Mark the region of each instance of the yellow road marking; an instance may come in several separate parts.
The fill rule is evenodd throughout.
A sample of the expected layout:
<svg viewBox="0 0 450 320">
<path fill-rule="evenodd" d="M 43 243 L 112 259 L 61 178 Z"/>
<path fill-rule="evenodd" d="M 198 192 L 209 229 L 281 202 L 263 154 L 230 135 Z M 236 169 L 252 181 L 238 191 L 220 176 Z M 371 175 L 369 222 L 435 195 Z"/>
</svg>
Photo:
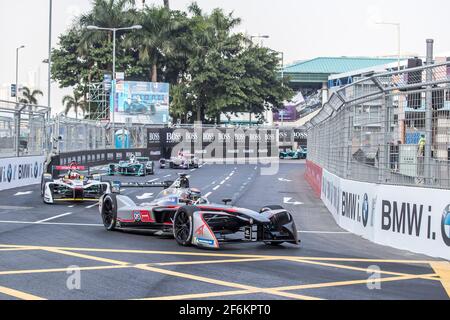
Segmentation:
<svg viewBox="0 0 450 320">
<path fill-rule="evenodd" d="M 69 268 L 56 268 L 52 269 L 38 269 L 20 270 L 0 271 L 0 276 L 3 275 L 18 275 L 27 274 L 44 273 L 48 273 L 67 272 Z M 133 268 L 133 265 L 113 265 L 111 266 L 102 266 L 84 267 L 80 267 L 76 270 L 85 271 L 105 270 L 112 269 L 116 269 Z"/>
<path fill-rule="evenodd" d="M 46 299 L 37 296 L 20 291 L 13 289 L 8 288 L 6 287 L 0 286 L 0 293 L 20 299 L 25 300 L 44 300 Z"/>
<path fill-rule="evenodd" d="M 303 263 L 310 264 L 319 265 L 329 267 L 331 267 L 356 271 L 367 272 L 377 273 L 390 275 L 405 276 L 418 276 L 418 278 L 420 278 L 430 280 L 439 280 L 439 279 L 425 275 L 423 276 L 412 274 L 395 272 L 387 271 L 376 269 L 364 268 L 345 265 L 339 264 L 321 262 L 315 261 L 311 261 L 300 258 L 300 259 L 296 258 L 292 259 L 293 258 L 287 258 L 289 259 L 285 259 L 285 260 Z"/>
<path fill-rule="evenodd" d="M 448 262 L 432 262 L 430 264 L 433 269 L 440 278 L 441 283 L 444 288 L 446 291 L 448 296 L 450 297 L 450 263 Z"/>
<path fill-rule="evenodd" d="M 139 265 L 135 267 L 142 270 L 151 271 L 168 275 L 187 279 L 192 280 L 204 282 L 212 284 L 246 290 L 250 293 L 264 293 L 297 299 L 308 300 L 320 300 L 319 298 L 303 295 L 299 295 L 270 289 L 262 288 L 231 282 L 220 280 L 204 277 L 173 271 L 152 267 L 145 265 Z"/>
<path fill-rule="evenodd" d="M 247 290 L 234 290 L 232 291 L 226 291 L 214 292 L 206 293 L 190 294 L 180 295 L 168 296 L 156 297 L 137 299 L 135 300 L 186 300 L 193 299 L 208 298 L 225 296 L 240 295 L 244 295 L 252 293 L 251 291 Z"/>
<path fill-rule="evenodd" d="M 1 248 L 0 251 L 1 252 L 18 251 L 37 250 L 35 248 L 25 247 L 21 248 Z"/>
<path fill-rule="evenodd" d="M 404 280 L 419 279 L 425 276 L 433 276 L 436 274 L 428 274 L 420 275 L 407 275 L 403 276 L 389 277 L 374 279 L 370 279 L 354 280 L 344 281 L 330 282 L 313 284 L 299 285 L 287 286 L 283 286 L 272 288 L 278 290 L 287 291 L 296 290 L 313 289 L 329 287 L 346 286 L 350 285 L 365 284 L 369 282 L 371 283 L 384 282 L 390 282 Z"/>
<path fill-rule="evenodd" d="M 271 255 L 237 254 L 194 252 L 165 251 L 145 250 L 110 249 L 102 248 L 88 248 L 66 247 L 54 247 L 36 246 L 0 245 L 3 248 L 33 248 L 37 250 L 41 250 L 52 249 L 68 251 L 96 252 L 111 253 L 131 253 L 142 254 L 165 255 L 201 256 L 204 257 L 222 257 L 245 258 L 258 258 L 283 259 L 299 259 L 315 261 L 325 261 L 370 262 L 400 263 L 411 264 L 428 264 L 434 261 L 429 260 L 392 260 L 374 259 L 344 258 L 311 257 L 295 256 L 277 256 Z"/>
<path fill-rule="evenodd" d="M 117 260 L 116 260 L 89 255 L 66 251 L 58 249 L 41 249 L 50 252 L 76 257 L 81 258 L 97 261 L 107 263 L 118 265 L 129 265 L 130 263 Z"/>
<path fill-rule="evenodd" d="M 214 264 L 229 263 L 250 262 L 267 261 L 276 260 L 280 260 L 277 258 L 244 258 L 242 259 L 234 259 L 214 260 L 210 260 L 190 261 L 168 262 L 158 263 L 154 263 L 151 265 L 163 266 L 184 265 L 208 264 Z"/>
</svg>

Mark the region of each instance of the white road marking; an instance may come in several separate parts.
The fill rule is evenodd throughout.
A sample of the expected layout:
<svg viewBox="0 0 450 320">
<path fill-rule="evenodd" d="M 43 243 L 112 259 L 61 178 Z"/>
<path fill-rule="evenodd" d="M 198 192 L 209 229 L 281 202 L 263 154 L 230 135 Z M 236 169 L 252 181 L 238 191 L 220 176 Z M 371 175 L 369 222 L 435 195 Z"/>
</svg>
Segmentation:
<svg viewBox="0 0 450 320">
<path fill-rule="evenodd" d="M 304 203 L 297 201 L 291 202 L 292 198 L 290 197 L 284 197 L 283 199 L 283 203 L 286 204 L 296 205 L 300 205 L 304 204 Z"/>
<path fill-rule="evenodd" d="M 189 171 L 193 172 L 197 170 L 196 169 L 192 169 Z"/>
<path fill-rule="evenodd" d="M 72 226 L 88 226 L 103 227 L 103 225 L 101 224 L 93 224 L 73 223 L 69 223 L 43 222 L 38 222 L 20 221 L 0 221 L 0 223 L 9 224 L 27 224 L 34 225 L 32 224 L 47 225 L 53 225 Z"/>
<path fill-rule="evenodd" d="M 209 192 L 203 196 L 206 198 L 208 198 L 212 193 L 213 192 Z"/>
<path fill-rule="evenodd" d="M 90 205 L 85 207 L 85 208 L 89 209 L 99 205 L 99 203 L 97 203 Z"/>
<path fill-rule="evenodd" d="M 148 199 L 154 196 L 152 195 L 155 193 L 145 193 L 139 196 L 136 196 L 137 199 L 140 200 Z"/>
<path fill-rule="evenodd" d="M 212 189 L 215 191 L 220 188 L 220 185 L 219 185 L 215 187 Z"/>
<path fill-rule="evenodd" d="M 164 178 L 171 177 L 171 174 L 164 176 Z"/>
<path fill-rule="evenodd" d="M 43 223 L 49 221 L 62 217 L 67 216 L 72 214 L 72 212 L 68 212 L 57 216 L 52 217 L 42 220 L 35 222 L 37 224 Z"/>
<path fill-rule="evenodd" d="M 15 196 L 19 196 L 32 194 L 34 192 L 32 191 L 26 191 L 24 192 L 18 192 L 15 194 L 13 195 Z"/>
<path fill-rule="evenodd" d="M 320 234 L 352 234 L 351 232 L 343 231 L 298 231 L 298 233 L 303 233 Z"/>
<path fill-rule="evenodd" d="M 156 181 L 160 179 L 158 178 L 157 178 L 147 181 L 147 183 L 151 183 Z"/>
<path fill-rule="evenodd" d="M 220 182 L 220 185 L 222 185 L 227 181 L 225 180 L 224 180 Z"/>
<path fill-rule="evenodd" d="M 76 206 L 74 205 L 69 205 L 68 208 L 74 208 Z"/>
<path fill-rule="evenodd" d="M 290 180 L 282 178 L 278 178 L 279 181 L 282 182 L 292 182 L 292 180 Z"/>
</svg>

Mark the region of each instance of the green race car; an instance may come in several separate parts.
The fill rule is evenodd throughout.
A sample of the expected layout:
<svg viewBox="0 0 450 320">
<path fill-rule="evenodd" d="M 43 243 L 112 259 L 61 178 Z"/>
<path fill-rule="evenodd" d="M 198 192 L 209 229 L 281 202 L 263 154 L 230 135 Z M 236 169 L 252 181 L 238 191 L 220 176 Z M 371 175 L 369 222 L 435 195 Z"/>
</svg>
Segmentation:
<svg viewBox="0 0 450 320">
<path fill-rule="evenodd" d="M 129 160 L 125 161 L 121 161 L 117 164 L 110 164 L 108 167 L 108 173 L 110 176 L 115 175 L 126 175 L 139 176 L 154 175 L 154 163 L 147 157 L 136 157 L 132 156 Z"/>
<path fill-rule="evenodd" d="M 303 148 L 301 147 L 295 151 L 291 150 L 284 151 L 280 151 L 279 156 L 280 159 L 294 159 L 292 160 L 306 159 L 307 155 L 307 151 L 306 148 Z"/>
</svg>

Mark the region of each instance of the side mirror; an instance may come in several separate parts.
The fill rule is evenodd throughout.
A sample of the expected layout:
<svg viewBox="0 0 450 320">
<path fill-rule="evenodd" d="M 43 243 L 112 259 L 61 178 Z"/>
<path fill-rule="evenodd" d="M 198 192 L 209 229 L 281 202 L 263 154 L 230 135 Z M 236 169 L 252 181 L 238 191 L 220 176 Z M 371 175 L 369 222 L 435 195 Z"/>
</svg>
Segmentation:
<svg viewBox="0 0 450 320">
<path fill-rule="evenodd" d="M 111 192 L 113 193 L 120 194 L 121 184 L 121 182 L 119 181 L 115 181 L 111 182 Z"/>
</svg>

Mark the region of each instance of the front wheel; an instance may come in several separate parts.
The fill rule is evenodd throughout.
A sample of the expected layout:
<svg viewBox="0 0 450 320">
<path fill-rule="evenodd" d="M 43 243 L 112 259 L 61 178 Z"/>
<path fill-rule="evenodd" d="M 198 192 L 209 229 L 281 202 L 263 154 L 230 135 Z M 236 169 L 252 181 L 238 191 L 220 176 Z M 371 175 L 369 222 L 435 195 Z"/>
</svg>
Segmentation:
<svg viewBox="0 0 450 320">
<path fill-rule="evenodd" d="M 109 194 L 104 197 L 103 201 L 101 214 L 104 227 L 109 231 L 113 231 L 116 230 L 117 222 L 117 202 L 116 195 L 112 194 Z"/>
<path fill-rule="evenodd" d="M 174 237 L 177 243 L 182 246 L 192 246 L 193 230 L 193 215 L 196 210 L 196 207 L 187 207 L 183 207 L 179 209 L 176 213 L 174 217 L 173 230 Z"/>
</svg>

